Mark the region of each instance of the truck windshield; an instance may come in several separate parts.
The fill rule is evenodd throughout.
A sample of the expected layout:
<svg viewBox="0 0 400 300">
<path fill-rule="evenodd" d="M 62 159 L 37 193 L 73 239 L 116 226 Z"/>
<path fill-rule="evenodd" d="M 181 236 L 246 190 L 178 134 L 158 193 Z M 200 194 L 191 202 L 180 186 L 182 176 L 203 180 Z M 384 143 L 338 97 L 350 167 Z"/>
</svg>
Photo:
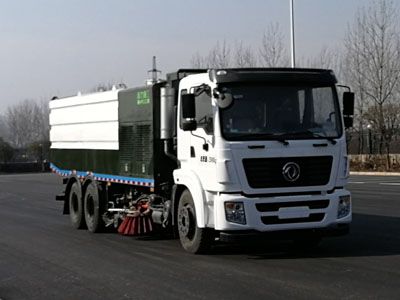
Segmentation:
<svg viewBox="0 0 400 300">
<path fill-rule="evenodd" d="M 222 89 L 232 94 L 233 102 L 228 108 L 220 109 L 222 134 L 226 140 L 258 140 L 291 139 L 317 139 L 325 138 L 330 139 L 340 137 L 342 133 L 339 108 L 335 86 L 277 86 L 241 84 L 236 84 L 223 85 Z"/>
</svg>

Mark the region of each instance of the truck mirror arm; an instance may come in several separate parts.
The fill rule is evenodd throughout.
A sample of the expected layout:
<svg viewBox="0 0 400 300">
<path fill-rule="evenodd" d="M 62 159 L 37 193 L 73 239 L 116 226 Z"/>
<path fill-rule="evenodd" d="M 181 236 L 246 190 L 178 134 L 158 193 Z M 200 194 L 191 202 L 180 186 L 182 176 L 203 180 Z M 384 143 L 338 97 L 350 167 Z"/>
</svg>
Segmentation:
<svg viewBox="0 0 400 300">
<path fill-rule="evenodd" d="M 204 142 L 203 146 L 203 150 L 208 151 L 209 147 L 209 144 L 207 140 L 205 140 L 207 139 L 203 137 L 195 134 L 191 131 L 191 135 L 198 138 L 202 139 Z"/>
</svg>

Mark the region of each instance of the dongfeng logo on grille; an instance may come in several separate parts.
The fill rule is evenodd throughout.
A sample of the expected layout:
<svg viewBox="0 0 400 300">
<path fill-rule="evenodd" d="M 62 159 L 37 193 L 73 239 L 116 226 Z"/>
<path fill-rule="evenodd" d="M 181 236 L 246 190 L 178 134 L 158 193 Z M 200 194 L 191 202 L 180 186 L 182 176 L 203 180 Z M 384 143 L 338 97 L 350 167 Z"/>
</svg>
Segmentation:
<svg viewBox="0 0 400 300">
<path fill-rule="evenodd" d="M 300 168 L 298 164 L 293 162 L 289 162 L 285 164 L 282 169 L 282 174 L 285 180 L 290 182 L 294 182 L 298 180 L 300 176 Z"/>
</svg>

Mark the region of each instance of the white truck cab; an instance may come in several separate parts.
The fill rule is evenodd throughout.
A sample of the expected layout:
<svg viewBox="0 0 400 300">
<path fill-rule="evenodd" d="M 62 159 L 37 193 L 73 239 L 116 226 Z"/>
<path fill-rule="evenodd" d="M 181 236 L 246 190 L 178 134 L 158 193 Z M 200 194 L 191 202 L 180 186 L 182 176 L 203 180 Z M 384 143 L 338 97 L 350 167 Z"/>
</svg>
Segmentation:
<svg viewBox="0 0 400 300">
<path fill-rule="evenodd" d="M 349 173 L 345 133 L 345 127 L 351 126 L 354 94 L 345 91 L 342 112 L 336 88 L 336 78 L 331 70 L 297 69 L 228 69 L 224 70 L 210 70 L 206 73 L 190 75 L 182 79 L 179 84 L 177 114 L 177 157 L 181 166 L 173 172 L 175 185 L 184 187 L 188 190 L 183 196 L 192 200 L 179 205 L 177 220 L 180 237 L 185 249 L 194 252 L 201 246 L 201 236 L 212 229 L 224 240 L 243 235 L 256 235 L 273 232 L 281 233 L 290 231 L 296 236 L 306 233 L 316 239 L 326 235 L 338 235 L 347 233 L 352 217 L 350 192 L 345 189 Z"/>
</svg>

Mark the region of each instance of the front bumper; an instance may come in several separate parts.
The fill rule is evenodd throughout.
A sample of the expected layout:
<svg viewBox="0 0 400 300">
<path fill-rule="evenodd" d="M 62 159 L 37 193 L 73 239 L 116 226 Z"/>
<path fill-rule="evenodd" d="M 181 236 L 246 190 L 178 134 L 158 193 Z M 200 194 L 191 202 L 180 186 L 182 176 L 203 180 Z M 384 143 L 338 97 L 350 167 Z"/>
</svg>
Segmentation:
<svg viewBox="0 0 400 300">
<path fill-rule="evenodd" d="M 214 198 L 214 229 L 224 232 L 235 231 L 243 232 L 250 231 L 261 232 L 286 231 L 304 229 L 316 229 L 333 228 L 342 224 L 349 224 L 352 219 L 352 211 L 351 206 L 349 215 L 342 218 L 337 218 L 339 197 L 344 196 L 349 196 L 350 192 L 344 189 L 337 189 L 331 193 L 323 193 L 320 195 L 301 195 L 248 198 L 240 194 L 225 194 L 221 193 Z M 226 221 L 224 202 L 243 202 L 246 216 L 246 225 Z M 265 210 L 259 208 L 263 206 L 273 206 Z M 322 202 L 327 205 L 313 205 Z"/>
<path fill-rule="evenodd" d="M 261 232 L 253 230 L 237 231 L 222 231 L 219 233 L 220 241 L 227 242 L 233 242 L 255 240 L 261 239 L 276 240 L 288 240 L 311 237 L 336 237 L 346 235 L 350 232 L 350 224 L 346 223 L 336 224 L 323 228 L 303 229 L 289 230 L 285 230 L 266 232 Z"/>
</svg>

